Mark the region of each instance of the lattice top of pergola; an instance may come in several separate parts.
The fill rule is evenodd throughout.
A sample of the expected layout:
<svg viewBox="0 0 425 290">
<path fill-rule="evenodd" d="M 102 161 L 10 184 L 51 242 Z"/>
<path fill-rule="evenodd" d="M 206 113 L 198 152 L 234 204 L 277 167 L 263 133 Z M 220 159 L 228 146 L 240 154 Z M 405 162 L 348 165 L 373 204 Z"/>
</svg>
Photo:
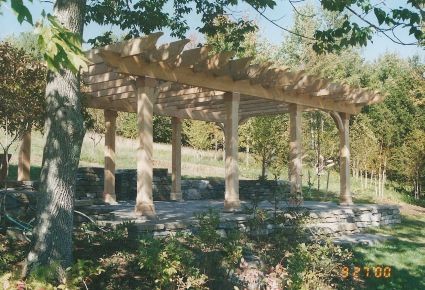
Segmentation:
<svg viewBox="0 0 425 290">
<path fill-rule="evenodd" d="M 291 71 L 285 67 L 276 67 L 269 63 L 252 64 L 252 58 L 233 59 L 235 52 L 224 52 L 215 54 L 206 46 L 185 50 L 188 39 L 173 42 L 156 47 L 156 42 L 163 33 L 154 33 L 147 36 L 122 42 L 91 50 L 85 54 L 92 63 L 84 73 L 85 90 L 89 107 L 110 110 L 136 112 L 137 95 L 134 80 L 138 77 L 147 77 L 159 80 L 159 94 L 154 104 L 154 113 L 182 118 L 188 118 L 219 122 L 223 120 L 225 114 L 224 99 L 226 93 L 240 93 L 239 119 L 260 115 L 282 113 L 287 112 L 289 103 L 301 105 L 306 109 L 319 109 L 354 114 L 358 114 L 363 106 L 381 102 L 384 97 L 378 93 L 363 89 L 355 89 L 343 84 L 334 83 L 330 80 L 307 74 L 303 71 Z"/>
</svg>

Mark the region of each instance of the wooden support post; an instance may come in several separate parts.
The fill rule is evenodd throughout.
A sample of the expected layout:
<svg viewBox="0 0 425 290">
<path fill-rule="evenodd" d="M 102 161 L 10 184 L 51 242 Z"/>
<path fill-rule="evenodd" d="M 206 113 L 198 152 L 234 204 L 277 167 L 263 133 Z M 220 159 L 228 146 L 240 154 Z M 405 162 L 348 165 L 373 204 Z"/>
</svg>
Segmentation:
<svg viewBox="0 0 425 290">
<path fill-rule="evenodd" d="M 136 214 L 146 216 L 155 216 L 155 210 L 153 200 L 153 105 L 159 93 L 159 89 L 157 88 L 158 82 L 154 79 L 145 77 L 141 77 L 136 80 L 135 89 L 137 93 L 137 117 L 138 137 L 137 160 L 137 193 L 135 210 Z"/>
<path fill-rule="evenodd" d="M 289 172 L 290 190 L 291 196 L 297 196 L 302 193 L 302 145 L 301 141 L 302 135 L 301 125 L 302 119 L 302 111 L 299 105 L 295 104 L 289 104 L 290 124 L 290 133 L 289 156 Z"/>
<path fill-rule="evenodd" d="M 225 196 L 224 207 L 225 211 L 234 211 L 240 209 L 239 190 L 239 182 L 238 159 L 238 124 L 239 118 L 238 113 L 239 109 L 240 95 L 239 93 L 233 93 L 231 94 L 227 94 L 224 99 L 226 112 L 226 117 L 224 125 L 225 141 Z"/>
<path fill-rule="evenodd" d="M 21 144 L 19 152 L 18 161 L 18 181 L 29 181 L 30 179 L 30 165 L 31 165 L 30 161 L 31 157 L 31 130 L 24 134 Z"/>
<path fill-rule="evenodd" d="M 341 129 L 339 130 L 340 138 L 340 205 L 349 205 L 353 204 L 352 197 L 350 189 L 350 157 L 349 134 L 349 123 L 350 115 L 346 113 L 338 113 L 341 118 Z"/>
<path fill-rule="evenodd" d="M 329 113 L 334 120 L 338 129 L 340 138 L 339 154 L 340 156 L 340 205 L 349 205 L 353 204 L 352 197 L 350 189 L 350 157 L 349 134 L 349 123 L 350 115 L 346 113 L 339 113 L 333 111 Z"/>
<path fill-rule="evenodd" d="M 176 117 L 172 117 L 172 188 L 170 196 L 170 200 L 180 201 L 182 200 L 181 181 L 181 127 L 182 129 L 181 119 Z"/>
<path fill-rule="evenodd" d="M 115 148 L 116 124 L 117 112 L 110 110 L 104 110 L 105 124 L 105 142 L 104 153 L 105 157 L 104 162 L 104 194 L 103 198 L 105 203 L 114 204 L 116 203 L 115 184 Z"/>
</svg>

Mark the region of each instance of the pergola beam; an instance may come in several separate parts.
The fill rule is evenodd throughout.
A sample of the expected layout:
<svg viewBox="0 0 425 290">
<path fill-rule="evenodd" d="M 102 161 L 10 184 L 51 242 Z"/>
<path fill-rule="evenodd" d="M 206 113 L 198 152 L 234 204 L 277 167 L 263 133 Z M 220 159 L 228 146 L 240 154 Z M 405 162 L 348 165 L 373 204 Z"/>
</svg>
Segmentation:
<svg viewBox="0 0 425 290">
<path fill-rule="evenodd" d="M 145 75 L 161 79 L 185 84 L 194 86 L 198 86 L 225 91 L 238 91 L 242 94 L 278 101 L 291 103 L 295 103 L 299 105 L 314 107 L 327 110 L 332 110 L 356 114 L 361 110 L 354 105 L 341 102 L 335 102 L 331 100 L 327 100 L 322 98 L 311 98 L 307 96 L 301 96 L 294 94 L 286 93 L 281 89 L 273 87 L 267 88 L 260 85 L 253 85 L 247 80 L 243 80 L 235 82 L 230 76 L 225 76 L 218 78 L 213 78 L 206 72 L 195 72 L 189 68 L 178 67 L 173 69 L 165 69 L 161 63 L 147 63 L 141 58 L 137 56 L 122 58 L 115 53 L 108 51 L 103 51 L 102 55 L 107 63 L 121 73 L 141 76 Z"/>
</svg>

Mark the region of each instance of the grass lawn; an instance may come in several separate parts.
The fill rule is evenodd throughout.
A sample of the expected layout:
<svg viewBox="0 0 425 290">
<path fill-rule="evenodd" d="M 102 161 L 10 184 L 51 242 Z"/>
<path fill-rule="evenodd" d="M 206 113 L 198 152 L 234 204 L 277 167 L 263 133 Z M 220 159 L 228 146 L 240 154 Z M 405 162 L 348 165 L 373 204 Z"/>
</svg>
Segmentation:
<svg viewBox="0 0 425 290">
<path fill-rule="evenodd" d="M 378 266 L 384 267 L 387 266 L 391 267 L 391 276 L 388 278 L 364 278 L 366 289 L 396 289 L 421 290 L 425 288 L 425 215 L 402 215 L 402 223 L 393 227 L 385 227 L 369 230 L 372 232 L 391 235 L 393 238 L 381 244 L 372 247 L 360 246 L 353 247 L 355 257 L 353 264 L 360 267 L 368 266 L 372 268 Z"/>
</svg>

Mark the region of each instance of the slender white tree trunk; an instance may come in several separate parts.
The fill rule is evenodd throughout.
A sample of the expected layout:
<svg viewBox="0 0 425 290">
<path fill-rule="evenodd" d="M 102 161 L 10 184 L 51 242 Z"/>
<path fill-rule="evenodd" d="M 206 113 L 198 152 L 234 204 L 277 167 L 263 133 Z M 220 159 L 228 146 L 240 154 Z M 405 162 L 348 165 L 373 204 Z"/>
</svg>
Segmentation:
<svg viewBox="0 0 425 290">
<path fill-rule="evenodd" d="M 58 272 L 56 273 L 58 278 L 64 278 L 64 270 L 72 264 L 72 243 L 74 198 L 76 173 L 78 166 L 83 138 L 85 133 L 81 105 L 79 82 L 78 77 L 68 70 L 63 70 L 58 73 L 49 72 L 46 89 L 45 145 L 43 155 L 40 192 L 37 206 L 38 210 L 38 217 L 34 232 L 34 239 L 32 247 L 27 259 L 27 268 L 25 272 L 31 271 L 36 266 L 42 266 L 55 265 Z M 54 14 L 62 24 L 72 32 L 82 35 L 86 0 L 57 0 L 54 6 Z"/>
</svg>

